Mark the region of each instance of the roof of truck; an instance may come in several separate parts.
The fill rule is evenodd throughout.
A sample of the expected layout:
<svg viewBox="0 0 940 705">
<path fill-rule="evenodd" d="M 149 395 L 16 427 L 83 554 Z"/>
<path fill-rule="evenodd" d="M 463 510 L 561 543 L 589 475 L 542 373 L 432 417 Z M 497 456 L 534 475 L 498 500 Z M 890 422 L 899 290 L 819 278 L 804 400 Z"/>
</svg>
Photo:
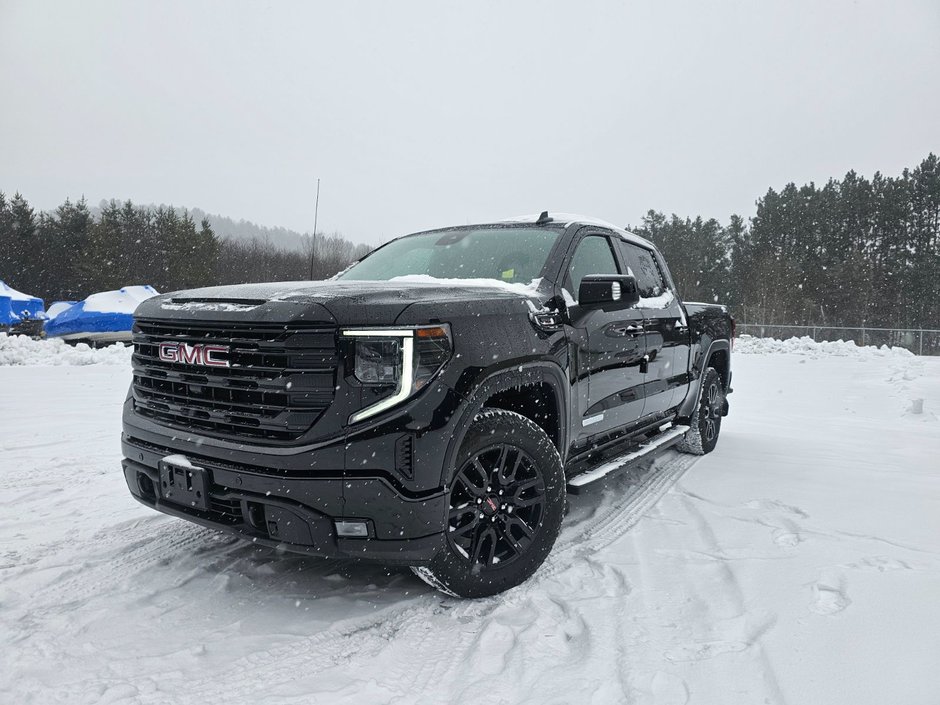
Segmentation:
<svg viewBox="0 0 940 705">
<path fill-rule="evenodd" d="M 553 223 L 561 223 L 566 226 L 572 224 L 593 225 L 609 229 L 615 232 L 627 241 L 647 247 L 655 247 L 651 242 L 640 236 L 615 225 L 607 221 L 589 216 L 561 212 L 547 211 Z M 532 214 L 507 218 L 499 222 L 524 223 L 534 223 L 539 220 L 541 214 Z"/>
</svg>

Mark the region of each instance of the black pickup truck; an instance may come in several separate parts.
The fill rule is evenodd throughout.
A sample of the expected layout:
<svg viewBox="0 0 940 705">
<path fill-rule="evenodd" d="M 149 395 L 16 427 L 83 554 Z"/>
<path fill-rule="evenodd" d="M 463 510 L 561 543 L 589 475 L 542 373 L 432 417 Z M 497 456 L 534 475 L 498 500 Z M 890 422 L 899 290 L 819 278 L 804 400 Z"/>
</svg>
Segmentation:
<svg viewBox="0 0 940 705">
<path fill-rule="evenodd" d="M 530 577 L 551 551 L 565 514 L 566 494 L 636 460 L 674 445 L 687 453 L 706 454 L 715 447 L 730 390 L 733 320 L 723 306 L 681 303 L 663 257 L 650 242 L 618 228 L 587 218 L 544 213 L 533 217 L 417 233 L 392 240 L 329 281 L 241 285 L 176 292 L 147 300 L 136 311 L 132 385 L 125 403 L 122 440 L 124 477 L 134 498 L 157 510 L 262 543 L 314 555 L 351 557 L 411 566 L 426 582 L 451 595 L 476 598 L 506 590 Z"/>
</svg>

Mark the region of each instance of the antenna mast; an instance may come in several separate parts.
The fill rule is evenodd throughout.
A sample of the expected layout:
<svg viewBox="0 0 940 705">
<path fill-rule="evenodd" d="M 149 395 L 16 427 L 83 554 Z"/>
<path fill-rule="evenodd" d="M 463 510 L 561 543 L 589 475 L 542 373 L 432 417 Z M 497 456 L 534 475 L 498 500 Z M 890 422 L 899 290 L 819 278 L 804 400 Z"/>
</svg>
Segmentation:
<svg viewBox="0 0 940 705">
<path fill-rule="evenodd" d="M 317 181 L 317 185 L 315 207 L 315 212 L 314 229 L 311 241 L 311 249 L 310 262 L 309 279 L 313 280 L 314 263 L 316 252 L 316 243 L 318 214 L 318 207 L 320 187 L 320 180 L 318 177 Z"/>
</svg>

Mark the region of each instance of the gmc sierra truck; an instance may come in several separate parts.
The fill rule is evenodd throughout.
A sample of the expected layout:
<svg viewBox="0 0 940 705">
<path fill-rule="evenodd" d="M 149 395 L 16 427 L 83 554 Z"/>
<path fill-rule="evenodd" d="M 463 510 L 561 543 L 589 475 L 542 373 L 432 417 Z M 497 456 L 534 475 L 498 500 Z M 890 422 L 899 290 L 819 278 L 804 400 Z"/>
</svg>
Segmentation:
<svg viewBox="0 0 940 705">
<path fill-rule="evenodd" d="M 157 296 L 141 304 L 135 314 L 132 384 L 124 406 L 122 444 L 125 481 L 136 500 L 165 513 L 291 551 L 405 565 L 438 590 L 460 597 L 482 597 L 508 589 L 529 578 L 550 553 L 565 515 L 566 495 L 620 468 L 671 447 L 699 455 L 715 449 L 731 383 L 730 357 L 734 323 L 724 306 L 681 302 L 665 261 L 650 241 L 590 218 L 543 213 L 539 216 L 417 233 L 387 243 L 329 281 L 255 284 L 197 289 Z"/>
</svg>

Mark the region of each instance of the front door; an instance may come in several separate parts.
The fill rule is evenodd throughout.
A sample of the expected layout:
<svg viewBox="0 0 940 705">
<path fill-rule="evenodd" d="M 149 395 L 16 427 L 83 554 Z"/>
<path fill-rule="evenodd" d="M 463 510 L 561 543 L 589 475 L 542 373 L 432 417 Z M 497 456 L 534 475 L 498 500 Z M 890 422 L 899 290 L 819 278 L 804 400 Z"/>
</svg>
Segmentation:
<svg viewBox="0 0 940 705">
<path fill-rule="evenodd" d="M 641 370 L 645 367 L 646 339 L 643 313 L 637 308 L 614 311 L 604 311 L 596 308 L 584 309 L 575 304 L 569 306 L 571 324 L 568 333 L 576 361 L 580 419 L 576 431 L 579 440 L 635 422 L 644 414 L 643 384 L 647 376 Z M 568 262 L 565 287 L 576 298 L 581 279 L 588 274 L 622 274 L 607 235 L 588 233 L 579 240 Z"/>
</svg>

